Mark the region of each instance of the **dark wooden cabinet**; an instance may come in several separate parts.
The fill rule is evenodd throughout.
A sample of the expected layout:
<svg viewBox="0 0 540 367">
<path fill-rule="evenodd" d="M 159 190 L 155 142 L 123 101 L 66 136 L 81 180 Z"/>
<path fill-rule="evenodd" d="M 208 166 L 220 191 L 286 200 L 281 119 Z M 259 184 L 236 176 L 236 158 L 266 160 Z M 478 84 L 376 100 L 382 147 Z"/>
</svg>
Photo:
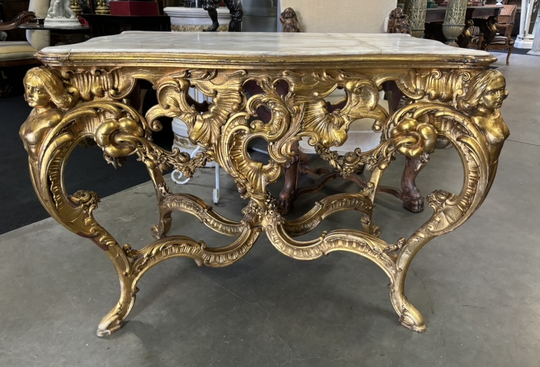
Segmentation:
<svg viewBox="0 0 540 367">
<path fill-rule="evenodd" d="M 127 30 L 150 31 L 171 31 L 170 19 L 169 16 L 130 16 L 108 15 L 84 14 L 81 16 L 88 22 L 91 29 L 91 36 L 93 37 L 117 34 Z"/>
</svg>

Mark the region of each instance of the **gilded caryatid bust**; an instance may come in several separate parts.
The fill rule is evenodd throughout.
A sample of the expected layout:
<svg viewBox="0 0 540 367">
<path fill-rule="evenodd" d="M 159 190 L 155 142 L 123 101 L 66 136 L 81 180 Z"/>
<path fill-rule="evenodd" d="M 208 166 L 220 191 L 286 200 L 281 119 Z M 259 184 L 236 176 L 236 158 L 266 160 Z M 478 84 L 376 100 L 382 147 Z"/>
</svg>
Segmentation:
<svg viewBox="0 0 540 367">
<path fill-rule="evenodd" d="M 458 107 L 463 110 L 468 112 L 472 120 L 484 134 L 489 145 L 489 149 L 493 160 L 496 162 L 504 141 L 509 135 L 509 130 L 501 115 L 499 110 L 504 100 L 508 95 L 506 88 L 506 82 L 504 77 L 498 70 L 486 70 L 475 76 L 471 81 L 464 95 L 457 99 Z"/>
<path fill-rule="evenodd" d="M 58 124 L 62 119 L 64 115 L 64 110 L 72 106 L 76 99 L 73 95 L 67 92 L 60 77 L 57 72 L 44 68 L 34 68 L 28 71 L 24 79 L 25 92 L 24 96 L 26 101 L 33 109 L 27 119 L 20 128 L 20 135 L 31 160 L 36 159 L 39 146 L 47 132 Z"/>
</svg>

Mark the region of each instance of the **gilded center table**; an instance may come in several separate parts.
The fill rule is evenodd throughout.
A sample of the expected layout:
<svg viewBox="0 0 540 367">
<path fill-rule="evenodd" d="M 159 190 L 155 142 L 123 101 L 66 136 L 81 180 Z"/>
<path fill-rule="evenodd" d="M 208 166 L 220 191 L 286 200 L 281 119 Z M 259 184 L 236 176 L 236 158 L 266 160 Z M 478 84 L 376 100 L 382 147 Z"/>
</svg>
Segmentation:
<svg viewBox="0 0 540 367">
<path fill-rule="evenodd" d="M 281 253 L 299 260 L 313 260 L 334 251 L 347 251 L 366 257 L 381 267 L 390 279 L 390 300 L 403 325 L 415 331 L 426 330 L 423 317 L 404 295 L 405 278 L 414 255 L 432 239 L 455 229 L 466 221 L 485 199 L 495 176 L 500 150 L 509 132 L 498 110 L 507 95 L 504 76 L 488 67 L 496 58 L 482 51 L 453 48 L 437 42 L 395 34 L 208 33 L 128 32 L 118 35 L 91 39 L 85 43 L 47 48 L 37 54 L 44 66 L 30 70 L 24 79 L 27 102 L 34 108 L 19 132 L 28 152 L 31 177 L 39 198 L 52 217 L 73 232 L 91 240 L 108 255 L 116 269 L 122 287 L 119 302 L 99 323 L 97 334 L 104 337 L 118 330 L 134 305 L 137 284 L 145 272 L 163 260 L 181 256 L 194 259 L 201 266 L 224 267 L 246 256 L 262 232 Z M 161 219 L 151 230 L 156 240 L 140 250 L 121 244 L 95 220 L 93 214 L 100 197 L 92 191 L 66 192 L 62 174 L 71 151 L 80 143 L 101 147 L 106 160 L 115 164 L 124 156 L 136 155 L 146 167 L 155 187 Z M 408 238 L 402 237 L 389 244 L 379 238 L 379 228 L 372 220 L 375 198 L 381 178 L 396 154 L 405 155 L 421 168 L 437 147 L 451 147 L 459 153 L 464 169 L 463 187 L 459 193 L 436 190 L 426 197 L 434 214 Z M 306 137 L 319 155 L 345 177 L 363 169 L 367 184 L 356 192 L 331 195 L 317 202 L 308 213 L 287 221 L 280 213 L 276 199 L 265 188 L 279 178 L 295 158 L 298 139 Z M 189 176 L 210 161 L 215 161 L 233 178 L 246 205 L 240 222 L 225 218 L 197 196 L 171 193 L 163 180 L 163 169 L 171 167 Z M 223 247 L 214 247 L 185 236 L 167 236 L 173 211 L 190 212 L 211 230 L 233 238 Z M 176 149 L 169 151 L 152 143 L 152 132 L 162 129 L 159 117 L 180 117 L 187 125 L 190 139 L 203 149 L 193 157 Z M 345 143 L 351 122 L 361 118 L 372 118 L 374 131 L 381 132 L 382 140 L 376 148 L 364 152 L 359 148 L 340 156 L 331 149 Z M 355 210 L 362 216 L 356 227 L 329 231 L 304 242 L 294 238 L 310 233 L 326 217 L 343 210 Z M 136 91 L 140 79 L 153 84 L 159 102 L 143 114 L 128 102 L 130 95 Z M 378 96 L 384 82 L 395 82 L 409 102 L 390 116 Z M 268 141 L 268 162 L 257 162 L 247 151 L 249 141 L 256 138 Z M 338 88 L 345 92 L 346 101 L 331 110 L 324 99 Z M 196 103 L 189 95 L 190 87 L 213 99 L 210 105 Z M 263 121 L 256 112 L 263 106 L 271 117 Z M 256 92 L 246 92 L 248 84 L 257 86 Z"/>
</svg>

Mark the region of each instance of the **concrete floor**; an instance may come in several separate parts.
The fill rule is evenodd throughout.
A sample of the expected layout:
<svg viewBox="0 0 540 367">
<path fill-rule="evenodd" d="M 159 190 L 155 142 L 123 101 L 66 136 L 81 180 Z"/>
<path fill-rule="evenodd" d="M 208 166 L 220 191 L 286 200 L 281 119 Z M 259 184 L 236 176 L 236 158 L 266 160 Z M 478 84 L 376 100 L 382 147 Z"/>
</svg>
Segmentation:
<svg viewBox="0 0 540 367">
<path fill-rule="evenodd" d="M 251 252 L 241 262 L 224 269 L 199 268 L 189 259 L 174 259 L 158 265 L 141 279 L 138 300 L 123 329 L 106 340 L 94 336 L 98 322 L 118 300 L 119 284 L 108 258 L 92 243 L 65 230 L 50 218 L 0 236 L 2 259 L 0 270 L 0 366 L 243 366 L 327 367 L 338 366 L 538 366 L 540 362 L 540 288 L 535 281 L 540 278 L 539 214 L 540 160 L 540 57 L 512 55 L 511 65 L 496 64 L 506 77 L 510 94 L 501 111 L 512 132 L 501 154 L 498 176 L 487 199 L 478 212 L 461 228 L 428 244 L 417 256 L 408 277 L 407 297 L 424 315 L 428 329 L 423 335 L 401 327 L 388 299 L 386 274 L 366 259 L 348 253 L 334 253 L 317 261 L 301 262 L 282 256 L 263 236 Z M 122 242 L 139 247 L 151 241 L 150 228 L 157 220 L 153 190 L 147 183 L 103 199 L 95 215 Z M 456 189 L 461 185 L 461 167 L 453 150 L 437 151 L 417 183 L 425 194 L 437 188 Z M 376 221 L 383 229 L 383 238 L 391 240 L 407 235 L 431 213 L 414 215 L 402 210 L 396 200 L 379 195 Z M 177 216 L 173 231 L 205 240 L 209 245 L 221 243 L 221 237 L 206 230 L 190 215 Z M 219 212 L 238 218 L 238 210 L 244 205 L 231 182 L 224 175 Z M 188 185 L 174 190 L 188 190 L 210 202 L 213 172 L 206 168 Z M 346 215 L 330 219 L 322 228 L 343 227 L 357 219 Z M 394 163 L 387 180 L 398 180 L 400 163 Z M 351 189 L 347 184 L 337 183 L 325 190 Z"/>
</svg>

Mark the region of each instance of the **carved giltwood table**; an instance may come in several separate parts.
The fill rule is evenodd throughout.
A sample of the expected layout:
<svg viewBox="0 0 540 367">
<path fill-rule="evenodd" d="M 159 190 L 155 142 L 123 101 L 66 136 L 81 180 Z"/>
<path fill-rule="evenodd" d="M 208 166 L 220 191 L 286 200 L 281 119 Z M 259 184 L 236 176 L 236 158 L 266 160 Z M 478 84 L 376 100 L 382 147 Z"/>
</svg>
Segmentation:
<svg viewBox="0 0 540 367">
<path fill-rule="evenodd" d="M 93 39 L 84 43 L 43 49 L 38 56 L 45 66 L 30 70 L 25 78 L 26 97 L 33 110 L 19 131 L 29 155 L 31 177 L 39 198 L 52 217 L 74 233 L 90 239 L 107 254 L 117 270 L 121 286 L 120 302 L 99 323 L 98 336 L 106 336 L 120 328 L 134 304 L 138 280 L 154 265 L 169 258 L 183 256 L 210 267 L 224 267 L 244 258 L 262 232 L 280 252 L 295 259 L 312 260 L 334 251 L 347 251 L 366 257 L 383 269 L 390 279 L 390 299 L 402 325 L 419 332 L 426 329 L 421 314 L 411 305 L 404 293 L 405 278 L 413 257 L 431 239 L 456 229 L 468 219 L 484 200 L 495 177 L 499 153 L 509 132 L 498 111 L 507 94 L 503 75 L 486 67 L 496 59 L 483 51 L 460 49 L 400 34 L 158 33 L 127 32 L 119 35 Z M 135 154 L 146 167 L 155 187 L 161 219 L 153 228 L 154 242 L 139 250 L 119 243 L 93 216 L 100 197 L 91 191 L 66 192 L 62 179 L 66 160 L 77 144 L 90 142 L 98 145 L 107 161 L 116 164 L 121 157 Z M 392 244 L 380 239 L 378 226 L 371 220 L 379 181 L 396 154 L 403 154 L 415 163 L 415 171 L 424 166 L 436 146 L 454 146 L 464 166 L 464 185 L 458 194 L 437 189 L 426 197 L 434 214 L 408 238 L 396 238 Z M 294 146 L 300 138 L 307 138 L 321 157 L 345 176 L 364 169 L 367 184 L 357 192 L 332 195 L 316 203 L 309 212 L 290 222 L 280 215 L 276 201 L 265 187 L 278 179 L 295 158 Z M 163 169 L 171 166 L 189 176 L 209 161 L 215 161 L 234 179 L 241 197 L 247 200 L 242 221 L 230 221 L 193 194 L 170 194 L 162 175 Z M 188 126 L 190 139 L 204 149 L 194 157 L 178 150 L 168 151 L 151 142 L 152 132 L 162 128 L 159 117 L 180 117 Z M 229 245 L 209 248 L 204 243 L 185 236 L 167 236 L 173 211 L 188 212 L 217 233 L 232 237 Z M 332 149 L 346 141 L 349 125 L 359 118 L 373 118 L 373 129 L 383 134 L 380 146 L 368 151 L 357 149 L 339 157 Z M 308 233 L 330 214 L 353 209 L 362 215 L 357 228 L 333 230 L 306 242 L 294 238 Z M 410 103 L 390 116 L 378 100 L 381 84 L 393 80 L 408 98 Z M 151 82 L 160 101 L 143 115 L 127 101 L 141 79 Z M 246 151 L 249 141 L 260 137 L 268 142 L 269 163 L 256 162 Z M 346 102 L 331 110 L 324 99 L 337 88 L 345 90 Z M 188 92 L 191 87 L 214 99 L 209 107 L 192 101 Z M 271 117 L 263 121 L 256 113 L 263 106 Z"/>
</svg>

